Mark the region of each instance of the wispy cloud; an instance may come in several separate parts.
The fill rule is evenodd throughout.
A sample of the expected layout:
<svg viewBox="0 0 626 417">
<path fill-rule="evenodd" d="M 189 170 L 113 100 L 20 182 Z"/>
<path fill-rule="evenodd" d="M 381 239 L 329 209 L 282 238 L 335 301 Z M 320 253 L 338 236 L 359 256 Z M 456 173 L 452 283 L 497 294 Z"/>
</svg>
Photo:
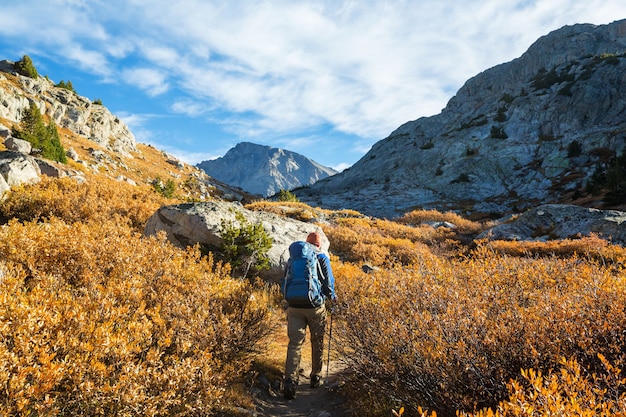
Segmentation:
<svg viewBox="0 0 626 417">
<path fill-rule="evenodd" d="M 129 69 L 123 70 L 121 74 L 126 83 L 134 85 L 143 90 L 150 96 L 156 96 L 165 93 L 169 88 L 166 74 L 158 68 L 133 68 Z"/>
<path fill-rule="evenodd" d="M 204 102 L 187 98 L 183 98 L 175 101 L 171 106 L 172 111 L 176 113 L 181 114 L 187 115 L 193 117 L 197 117 L 201 115 L 205 114 L 209 111 L 210 107 Z"/>
</svg>

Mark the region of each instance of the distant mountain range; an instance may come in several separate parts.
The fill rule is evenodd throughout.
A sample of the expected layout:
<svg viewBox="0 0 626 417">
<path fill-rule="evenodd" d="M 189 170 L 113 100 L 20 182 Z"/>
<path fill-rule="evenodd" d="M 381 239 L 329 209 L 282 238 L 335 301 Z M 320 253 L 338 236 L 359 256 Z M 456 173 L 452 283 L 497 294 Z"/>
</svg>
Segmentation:
<svg viewBox="0 0 626 417">
<path fill-rule="evenodd" d="M 606 25 L 579 24 L 564 27 L 538 39 L 521 57 L 487 70 L 468 80 L 440 114 L 405 123 L 386 138 L 375 144 L 369 152 L 350 168 L 336 175 L 294 191 L 300 200 L 310 204 L 331 209 L 350 208 L 372 216 L 392 218 L 415 209 L 452 210 L 477 217 L 496 216 L 524 210 L 545 203 L 567 202 L 590 207 L 624 209 L 626 201 L 626 95 L 626 19 Z"/>
<path fill-rule="evenodd" d="M 247 192 L 267 197 L 275 194 L 282 190 L 289 190 L 306 185 L 312 184 L 319 180 L 335 174 L 336 170 L 321 165 L 297 153 L 283 149 L 246 142 L 241 142 L 227 152 L 223 157 L 198 163 L 196 166 L 217 180 L 233 186 L 239 187 Z"/>
</svg>

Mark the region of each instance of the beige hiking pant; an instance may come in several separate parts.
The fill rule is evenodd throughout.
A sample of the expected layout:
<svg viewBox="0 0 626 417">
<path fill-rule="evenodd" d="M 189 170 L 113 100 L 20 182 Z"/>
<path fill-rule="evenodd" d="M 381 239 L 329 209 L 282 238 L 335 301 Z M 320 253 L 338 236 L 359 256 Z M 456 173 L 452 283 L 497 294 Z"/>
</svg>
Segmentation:
<svg viewBox="0 0 626 417">
<path fill-rule="evenodd" d="M 311 376 L 320 375 L 323 364 L 323 346 L 326 322 L 326 317 L 325 306 L 323 306 L 316 308 L 300 308 L 288 307 L 287 312 L 287 327 L 289 340 L 285 370 L 285 377 L 290 378 L 297 383 L 298 381 L 298 371 L 300 364 L 302 347 L 305 341 L 306 331 L 308 325 L 311 336 L 312 360 L 312 367 Z"/>
</svg>

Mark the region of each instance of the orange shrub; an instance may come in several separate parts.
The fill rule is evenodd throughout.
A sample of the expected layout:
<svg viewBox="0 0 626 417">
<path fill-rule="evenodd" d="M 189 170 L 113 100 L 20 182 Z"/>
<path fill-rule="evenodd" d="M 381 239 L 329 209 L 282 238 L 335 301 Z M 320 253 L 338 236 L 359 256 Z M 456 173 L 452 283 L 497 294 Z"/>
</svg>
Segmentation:
<svg viewBox="0 0 626 417">
<path fill-rule="evenodd" d="M 306 222 L 321 222 L 325 220 L 332 220 L 340 218 L 349 218 L 353 217 L 357 218 L 366 217 L 362 214 L 353 210 L 344 210 L 334 211 L 310 206 L 306 203 L 289 201 L 274 202 L 265 200 L 260 200 L 245 205 L 246 209 L 258 211 L 264 211 Z"/>
<path fill-rule="evenodd" d="M 365 262 L 377 266 L 383 266 L 388 267 L 397 264 L 409 265 L 425 256 L 433 256 L 425 242 L 444 241 L 449 230 L 436 230 L 431 227 L 412 227 L 398 224 L 392 221 L 364 218 L 346 218 L 336 220 L 336 226 L 324 226 L 324 231 L 331 244 L 330 250 L 340 256 L 343 260 L 353 262 Z"/>
<path fill-rule="evenodd" d="M 442 213 L 436 210 L 416 210 L 405 214 L 396 220 L 397 222 L 402 224 L 417 225 L 427 222 L 448 222 L 455 225 L 458 229 L 460 233 L 471 234 L 477 234 L 488 228 L 484 224 L 466 219 L 459 215 L 453 212 Z"/>
<path fill-rule="evenodd" d="M 135 228 L 142 230 L 147 220 L 161 205 L 165 205 L 169 201 L 158 195 L 151 189 L 147 187 L 134 186 L 124 182 L 120 182 L 103 178 L 82 183 L 70 178 L 63 178 L 59 179 L 43 176 L 39 183 L 14 187 L 0 204 L 0 219 L 5 222 L 13 218 L 23 221 L 36 220 L 52 217 L 59 217 L 69 223 L 89 221 L 105 221 L 115 215 L 121 215 Z"/>
<path fill-rule="evenodd" d="M 606 240 L 600 238 L 594 234 L 578 239 L 571 239 L 553 240 L 545 242 L 535 241 L 499 241 L 479 242 L 480 245 L 487 246 L 494 252 L 515 256 L 551 256 L 566 257 L 574 255 L 578 255 L 619 264 L 626 264 L 626 250 L 623 246 L 612 245 Z"/>
<path fill-rule="evenodd" d="M 210 415 L 222 407 L 220 400 L 226 388 L 249 368 L 251 356 L 270 330 L 267 305 L 254 299 L 249 283 L 229 278 L 229 270 L 209 257 L 200 258 L 198 250 L 183 251 L 175 248 L 160 237 L 143 238 L 114 219 L 100 223 L 76 223 L 69 225 L 53 217 L 47 224 L 13 221 L 0 229 L 0 257 L 3 261 L 0 277 L 0 401 L 4 413 L 16 415 L 128 416 Z"/>
<path fill-rule="evenodd" d="M 573 357 L 590 372 L 598 372 L 604 368 L 597 355 L 602 354 L 611 361 L 620 361 L 625 340 L 623 330 L 626 326 L 626 274 L 614 267 L 606 267 L 578 257 L 537 259 L 507 257 L 480 248 L 471 257 L 460 259 L 425 257 L 410 266 L 401 266 L 372 273 L 341 277 L 341 295 L 337 309 L 337 348 L 342 351 L 349 373 L 348 391 L 355 396 L 357 410 L 378 409 L 382 415 L 398 405 L 392 398 L 414 412 L 420 405 L 444 415 L 454 415 L 457 410 L 469 411 L 486 407 L 494 407 L 506 397 L 508 381 L 518 376 L 521 369 L 549 370 L 555 367 L 555 357 Z"/>
<path fill-rule="evenodd" d="M 545 377 L 541 371 L 527 370 L 522 370 L 522 382 L 513 379 L 509 385 L 510 395 L 509 399 L 500 403 L 495 412 L 491 408 L 474 413 L 460 413 L 460 417 L 509 417 L 547 415 L 592 417 L 601 416 L 605 417 L 626 415 L 626 394 L 624 390 L 626 382 L 621 376 L 622 370 L 612 365 L 601 356 L 600 357 L 606 369 L 602 374 L 589 374 L 585 372 L 576 360 L 568 360 L 564 358 L 559 362 L 560 372 L 549 372 Z"/>
<path fill-rule="evenodd" d="M 257 211 L 263 211 L 280 215 L 302 221 L 307 222 L 311 221 L 319 217 L 323 212 L 319 209 L 315 209 L 305 203 L 295 202 L 281 202 L 259 201 L 258 201 L 244 205 L 246 209 Z"/>
</svg>

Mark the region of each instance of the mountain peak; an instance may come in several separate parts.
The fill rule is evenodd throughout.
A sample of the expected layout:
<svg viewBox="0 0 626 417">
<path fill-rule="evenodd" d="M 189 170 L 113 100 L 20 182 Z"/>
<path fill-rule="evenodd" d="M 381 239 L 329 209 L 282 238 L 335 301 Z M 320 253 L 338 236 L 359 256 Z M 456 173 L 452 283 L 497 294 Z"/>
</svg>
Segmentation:
<svg viewBox="0 0 626 417">
<path fill-rule="evenodd" d="M 325 167 L 297 153 L 279 148 L 247 142 L 240 142 L 222 157 L 212 160 L 200 162 L 197 166 L 214 178 L 230 185 L 239 187 L 249 192 L 267 197 L 283 190 L 288 190 L 311 184 L 336 173 L 332 168 Z"/>
</svg>

